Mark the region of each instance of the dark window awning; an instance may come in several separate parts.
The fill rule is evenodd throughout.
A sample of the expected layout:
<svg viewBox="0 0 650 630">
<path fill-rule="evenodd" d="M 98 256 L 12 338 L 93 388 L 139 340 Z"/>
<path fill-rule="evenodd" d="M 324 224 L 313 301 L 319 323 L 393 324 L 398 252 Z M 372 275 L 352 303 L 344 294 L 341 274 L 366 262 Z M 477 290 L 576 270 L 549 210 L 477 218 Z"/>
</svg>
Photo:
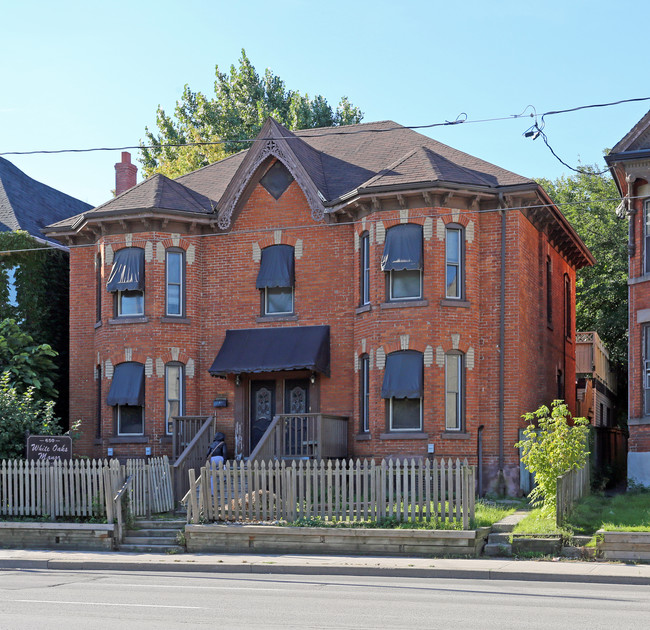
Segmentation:
<svg viewBox="0 0 650 630">
<path fill-rule="evenodd" d="M 417 224 L 402 224 L 390 228 L 386 233 L 386 238 L 382 257 L 381 266 L 382 271 L 418 270 L 422 268 L 422 227 Z"/>
<path fill-rule="evenodd" d="M 116 252 L 111 272 L 107 284 L 107 288 L 108 292 L 135 290 L 144 290 L 144 250 L 141 248 L 123 248 Z"/>
<path fill-rule="evenodd" d="M 264 248 L 261 253 L 261 262 L 256 284 L 257 289 L 280 287 L 290 287 L 294 286 L 295 279 L 294 264 L 294 250 L 292 246 L 286 245 L 275 245 Z"/>
<path fill-rule="evenodd" d="M 214 376 L 224 376 L 229 374 L 252 373 L 307 369 L 329 375 L 330 367 L 330 326 L 301 326 L 294 327 L 228 330 L 222 346 L 209 371 Z"/>
<path fill-rule="evenodd" d="M 107 398 L 107 404 L 112 406 L 119 405 L 140 406 L 144 405 L 144 367 L 141 363 L 127 362 L 116 365 L 115 368 L 110 389 Z"/>
<path fill-rule="evenodd" d="M 415 351 L 402 351 L 389 354 L 386 359 L 385 373 L 381 393 L 382 398 L 407 398 L 414 399 L 423 397 L 423 354 Z"/>
</svg>

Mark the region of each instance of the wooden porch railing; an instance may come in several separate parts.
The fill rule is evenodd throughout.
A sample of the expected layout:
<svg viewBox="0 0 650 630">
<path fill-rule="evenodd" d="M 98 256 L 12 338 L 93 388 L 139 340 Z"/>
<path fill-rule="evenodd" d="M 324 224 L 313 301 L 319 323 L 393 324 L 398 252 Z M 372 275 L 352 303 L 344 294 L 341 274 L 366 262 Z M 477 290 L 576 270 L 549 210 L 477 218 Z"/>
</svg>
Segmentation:
<svg viewBox="0 0 650 630">
<path fill-rule="evenodd" d="M 266 432 L 249 457 L 250 461 L 265 461 L 275 459 L 317 459 L 342 458 L 347 457 L 347 447 L 348 417 L 319 413 L 308 413 L 300 415 L 283 414 L 275 416 Z"/>
<path fill-rule="evenodd" d="M 205 465 L 208 448 L 214 436 L 215 430 L 213 416 L 198 416 L 173 418 L 173 451 L 175 455 L 172 468 L 173 474 L 174 500 L 178 502 L 184 497 L 189 487 L 189 469 L 199 471 L 201 467 Z M 177 456 L 177 449 L 181 449 Z"/>
</svg>

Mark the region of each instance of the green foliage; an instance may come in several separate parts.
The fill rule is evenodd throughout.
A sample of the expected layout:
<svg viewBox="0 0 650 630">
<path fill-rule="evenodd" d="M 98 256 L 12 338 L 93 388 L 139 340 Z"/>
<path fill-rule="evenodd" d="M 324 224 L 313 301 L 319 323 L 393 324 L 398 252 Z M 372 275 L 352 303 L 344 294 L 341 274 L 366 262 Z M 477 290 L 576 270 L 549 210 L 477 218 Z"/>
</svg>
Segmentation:
<svg viewBox="0 0 650 630">
<path fill-rule="evenodd" d="M 24 458 L 25 438 L 25 432 L 41 435 L 58 435 L 61 431 L 58 421 L 54 416 L 54 403 L 39 400 L 34 397 L 34 389 L 29 387 L 23 393 L 10 384 L 10 376 L 8 372 L 4 372 L 0 377 L 0 459 Z"/>
<path fill-rule="evenodd" d="M 68 254 L 64 251 L 48 248 L 24 231 L 0 232 L 0 251 L 13 251 L 0 257 L 0 319 L 13 319 L 22 333 L 29 335 L 40 344 L 48 344 L 56 354 L 51 357 L 56 367 L 47 374 L 53 382 L 52 389 L 45 394 L 53 397 L 56 389 L 59 393 L 56 405 L 57 416 L 67 417 L 69 322 L 68 324 L 69 274 Z M 9 303 L 8 272 L 15 267 L 15 281 L 17 297 L 17 307 Z M 41 395 L 42 390 L 35 395 Z M 32 251 L 18 251 L 26 249 Z"/>
<path fill-rule="evenodd" d="M 52 359 L 58 355 L 48 344 L 36 344 L 32 337 L 21 329 L 13 319 L 0 320 L 0 372 L 7 375 L 8 382 L 21 393 L 26 392 L 28 388 L 32 390 L 33 397 L 41 399 L 47 398 L 54 399 L 57 395 L 52 376 L 56 371 L 56 366 Z"/>
<path fill-rule="evenodd" d="M 545 513 L 540 507 L 533 510 L 514 526 L 512 534 L 547 535 L 561 535 L 565 537 L 570 537 L 571 531 L 566 528 L 558 528 L 556 524 L 555 515 Z"/>
<path fill-rule="evenodd" d="M 215 97 L 210 99 L 200 92 L 194 92 L 186 84 L 181 99 L 176 104 L 174 115 L 170 116 L 159 106 L 157 112 L 157 134 L 145 128 L 146 139 L 141 145 L 153 145 L 152 149 L 142 148 L 141 162 L 145 176 L 160 173 L 173 178 L 207 165 L 250 146 L 245 140 L 255 138 L 267 118 L 271 116 L 291 130 L 359 123 L 363 116 L 361 111 L 350 103 L 347 97 L 342 98 L 336 110 L 331 107 L 323 96 L 317 95 L 312 99 L 295 91 L 286 89 L 284 82 L 269 69 L 260 78 L 243 49 L 238 68 L 232 65 L 229 74 L 222 73 L 216 65 Z M 221 139 L 228 140 L 223 144 L 185 147 L 161 146 L 191 142 L 215 142 Z"/>
<path fill-rule="evenodd" d="M 522 460 L 528 470 L 535 475 L 536 486 L 529 495 L 532 505 L 541 506 L 543 515 L 554 515 L 556 504 L 556 481 L 559 476 L 568 471 L 581 469 L 586 464 L 588 452 L 586 447 L 589 433 L 588 422 L 585 418 L 573 418 L 572 427 L 569 423 L 570 413 L 567 406 L 560 400 L 554 400 L 550 411 L 545 405 L 533 413 L 527 413 L 522 416 L 529 424 L 524 431 L 524 438 L 514 446 L 523 449 Z"/>
<path fill-rule="evenodd" d="M 595 175 L 596 167 L 580 167 L 589 174 L 576 174 L 551 181 L 543 179 L 538 180 L 571 223 L 596 259 L 595 265 L 578 270 L 576 280 L 576 330 L 597 331 L 609 351 L 612 364 L 619 369 L 619 376 L 624 377 L 627 361 L 627 291 L 628 257 L 627 249 L 628 229 L 627 221 L 618 218 L 615 211 L 619 201 L 619 194 L 613 179 L 608 175 Z M 626 389 L 622 377 L 619 382 L 621 390 Z"/>
</svg>

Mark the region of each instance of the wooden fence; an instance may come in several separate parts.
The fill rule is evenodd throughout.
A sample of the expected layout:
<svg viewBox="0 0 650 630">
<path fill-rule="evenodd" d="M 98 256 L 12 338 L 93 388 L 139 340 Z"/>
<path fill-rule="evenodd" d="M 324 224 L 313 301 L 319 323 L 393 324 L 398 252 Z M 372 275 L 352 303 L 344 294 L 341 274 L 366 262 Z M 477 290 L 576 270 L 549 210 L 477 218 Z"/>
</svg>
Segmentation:
<svg viewBox="0 0 650 630">
<path fill-rule="evenodd" d="M 241 521 L 295 520 L 317 518 L 329 521 L 363 522 L 391 518 L 401 521 L 448 521 L 461 524 L 467 530 L 474 515 L 475 483 L 474 467 L 467 466 L 467 461 L 437 460 L 422 462 L 384 461 L 378 465 L 374 461 L 318 460 L 294 461 L 290 464 L 278 460 L 266 462 L 227 462 L 221 467 L 202 467 L 198 478 L 190 471 L 190 488 L 184 500 L 188 508 L 188 522 Z"/>
<path fill-rule="evenodd" d="M 7 516 L 66 517 L 100 517 L 105 515 L 105 490 L 103 469 L 109 465 L 107 460 L 79 460 L 65 461 L 57 460 L 53 462 L 14 460 L 2 460 L 0 467 L 0 515 Z"/>
<path fill-rule="evenodd" d="M 572 509 L 576 502 L 590 493 L 591 482 L 590 477 L 590 463 L 588 459 L 585 465 L 580 470 L 571 470 L 558 477 L 556 483 L 556 523 L 558 527 L 562 526 L 568 514 Z"/>
<path fill-rule="evenodd" d="M 49 517 L 53 520 L 57 518 L 106 517 L 110 522 L 117 516 L 115 508 L 115 497 L 128 477 L 133 478 L 129 485 L 129 509 L 134 516 L 167 511 L 174 507 L 169 463 L 167 457 L 148 460 L 127 460 L 126 465 L 122 465 L 116 460 L 79 460 L 46 462 L 42 461 L 4 460 L 0 461 L 0 516 Z"/>
</svg>

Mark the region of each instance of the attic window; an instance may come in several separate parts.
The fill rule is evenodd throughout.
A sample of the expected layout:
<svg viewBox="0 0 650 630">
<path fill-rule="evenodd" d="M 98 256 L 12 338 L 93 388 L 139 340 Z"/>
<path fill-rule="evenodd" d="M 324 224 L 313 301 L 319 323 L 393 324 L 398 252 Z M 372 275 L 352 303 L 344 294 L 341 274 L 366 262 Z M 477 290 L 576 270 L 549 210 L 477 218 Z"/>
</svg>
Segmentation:
<svg viewBox="0 0 650 630">
<path fill-rule="evenodd" d="M 293 177 L 286 167 L 280 161 L 276 161 L 270 169 L 265 174 L 260 181 L 263 187 L 277 200 L 279 199 L 293 181 Z"/>
</svg>

